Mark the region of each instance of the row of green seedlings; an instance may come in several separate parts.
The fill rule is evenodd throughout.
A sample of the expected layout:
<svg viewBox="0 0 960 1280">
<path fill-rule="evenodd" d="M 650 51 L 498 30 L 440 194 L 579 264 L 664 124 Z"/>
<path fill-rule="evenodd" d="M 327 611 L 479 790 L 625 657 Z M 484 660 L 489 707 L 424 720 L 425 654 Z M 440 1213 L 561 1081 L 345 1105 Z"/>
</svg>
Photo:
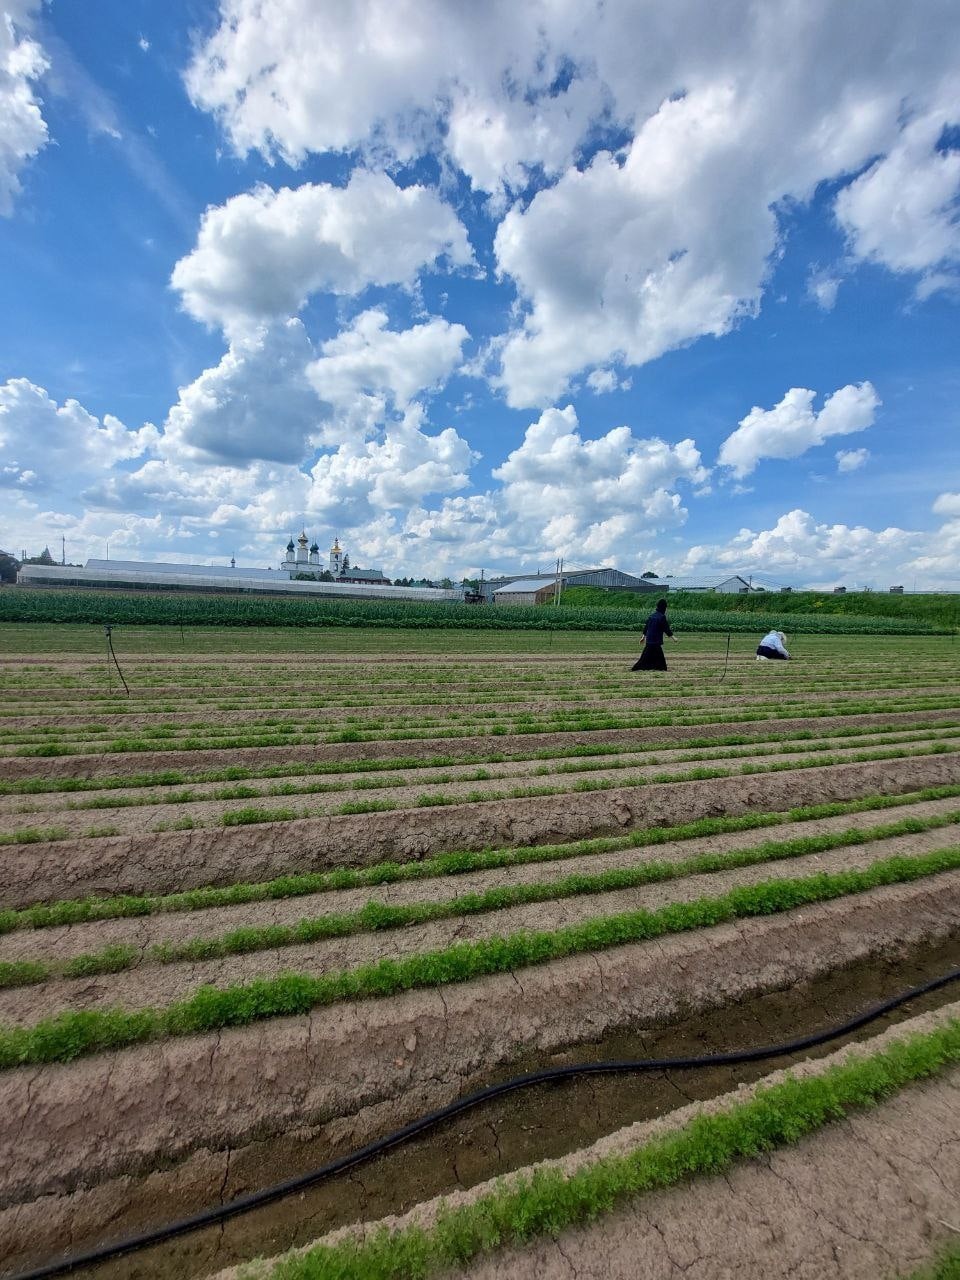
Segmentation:
<svg viewBox="0 0 960 1280">
<path fill-rule="evenodd" d="M 344 802 L 326 809 L 269 808 L 250 806 L 221 813 L 218 825 L 229 827 L 296 821 L 318 817 L 341 817 L 419 808 L 434 808 L 610 790 L 758 775 L 846 764 L 922 758 L 960 753 L 960 744 L 950 740 L 908 750 L 893 747 L 864 750 L 848 748 L 842 753 L 815 752 L 812 759 L 790 759 L 747 764 L 738 767 L 702 766 L 683 771 L 580 780 L 568 788 L 561 785 L 532 785 L 485 791 L 474 790 L 460 794 L 421 794 L 412 801 L 375 799 Z M 107 824 L 76 831 L 64 827 L 24 828 L 0 836 L 0 845 L 47 843 L 73 839 L 102 838 L 122 834 L 118 827 Z M 191 814 L 174 821 L 156 823 L 150 833 L 188 831 L 203 827 L 203 822 Z"/>
<path fill-rule="evenodd" d="M 541 798 L 573 793 L 581 793 L 773 773 L 851 763 L 875 762 L 957 753 L 960 749 L 960 744 L 950 740 L 908 750 L 884 748 L 869 750 L 845 748 L 843 753 L 814 751 L 812 759 L 772 761 L 768 763 L 745 764 L 738 767 L 702 766 L 678 772 L 664 772 L 579 780 L 569 787 L 561 785 L 528 785 L 496 790 L 474 790 L 461 794 L 423 793 L 408 804 L 401 800 L 374 799 L 345 802 L 327 809 L 305 809 L 246 807 L 220 814 L 219 824 L 226 827 L 292 821 L 321 816 L 345 816 L 394 811 L 406 808 L 431 808 L 529 798 Z M 173 824 L 157 824 L 154 831 L 191 829 L 201 824 L 195 818 L 188 816 Z"/>
<path fill-rule="evenodd" d="M 68 899 L 0 912 L 0 934 L 20 929 L 42 929 L 112 919 L 200 910 L 291 898 L 335 890 L 345 890 L 458 875 L 529 864 L 555 862 L 580 857 L 818 820 L 953 799 L 960 795 L 960 784 L 931 787 L 900 794 L 876 794 L 856 799 L 796 807 L 788 810 L 699 819 L 689 823 L 563 843 L 471 851 L 453 851 L 415 862 L 384 862 L 373 866 L 284 875 L 264 882 L 240 883 L 222 887 L 209 886 L 166 895 L 123 895 L 107 898 Z"/>
<path fill-rule="evenodd" d="M 906 1280 L 960 1280 L 960 1242 L 948 1244 L 933 1261 L 912 1273 Z"/>
<path fill-rule="evenodd" d="M 169 769 L 139 774 L 68 777 L 30 777 L 13 780 L 0 780 L 0 796 L 24 795 L 157 788 L 218 783 L 239 783 L 252 780 L 412 770 L 475 765 L 493 765 L 543 761 L 617 757 L 624 752 L 624 743 L 591 742 L 572 745 L 554 744 L 520 752 L 501 751 L 491 747 L 481 752 L 323 760 L 293 760 L 263 765 L 232 765 L 202 770 Z M 804 742 L 861 737 L 865 734 L 899 732 L 903 725 L 889 723 L 882 725 L 841 725 L 827 729 L 790 729 L 790 742 Z M 760 745 L 780 739 L 762 733 L 758 733 L 713 735 L 686 740 L 682 745 L 688 749 Z M 960 720 L 938 716 L 931 724 L 942 730 L 960 728 Z M 244 795 L 215 795 L 219 799 L 252 798 Z M 106 801 L 89 807 L 116 807 L 116 801 Z M 665 744 L 648 744 L 666 750 Z M 292 794 L 278 789 L 275 794 Z"/>
<path fill-rule="evenodd" d="M 590 699 L 590 691 L 608 701 L 637 701 L 649 698 L 649 689 L 637 685 L 636 678 L 622 682 L 616 675 L 608 674 L 600 681 L 582 681 L 569 685 L 557 680 L 526 681 L 513 697 L 514 683 L 501 680 L 483 686 L 437 685 L 427 696 L 419 682 L 415 691 L 396 690 L 396 683 L 378 693 L 366 681 L 363 694 L 353 697 L 340 692 L 335 696 L 265 698 L 261 690 L 247 698 L 191 698 L 192 711 L 186 714 L 178 702 L 151 702 L 138 695 L 136 702 L 115 703 L 110 709 L 100 704 L 94 712 L 73 712 L 77 719 L 90 714 L 111 715 L 121 720 L 160 714 L 195 715 L 198 706 L 210 710 L 248 714 L 287 712 L 291 718 L 302 716 L 304 712 L 376 708 L 380 711 L 397 708 L 437 706 L 471 708 L 476 701 L 494 699 L 498 705 L 540 703 L 545 695 L 552 701 L 582 702 Z M 899 679 L 875 679 L 870 682 L 871 691 L 930 688 L 940 683 L 953 682 L 954 671 L 945 667 L 941 681 L 928 671 Z M 827 680 L 819 671 L 812 693 L 862 692 L 863 677 Z M 57 720 L 56 710 L 45 717 L 32 701 L 21 706 L 14 704 L 0 710 L 0 721 L 26 718 Z M 729 673 L 722 692 L 726 699 L 739 690 L 756 692 L 755 672 L 750 677 Z M 671 683 L 671 697 L 703 696 L 703 674 L 696 679 Z M 78 726 L 90 734 L 106 734 L 112 727 L 94 722 Z M 208 721 L 184 720 L 178 727 L 207 730 Z M 40 733 L 54 732 L 57 724 L 26 726 Z M 279 724 L 284 717 L 261 718 L 261 724 Z M 166 731 L 175 726 L 161 726 Z"/>
<path fill-rule="evenodd" d="M 582 684 L 577 690 L 546 683 L 541 689 L 525 690 L 523 697 L 512 697 L 501 687 L 466 692 L 461 688 L 451 695 L 440 689 L 441 696 L 425 699 L 368 693 L 363 699 L 293 698 L 289 695 L 267 700 L 260 694 L 246 699 L 224 700 L 189 696 L 195 715 L 197 710 L 254 715 L 262 713 L 257 723 L 269 726 L 312 712 L 339 710 L 351 712 L 375 707 L 380 711 L 394 707 L 439 705 L 467 707 L 474 716 L 478 701 L 487 706 L 492 695 L 500 706 L 542 701 L 544 695 L 569 702 L 589 701 Z M 97 735 L 111 733 L 111 726 L 95 721 L 84 725 L 83 717 L 108 715 L 122 722 L 157 715 L 182 714 L 182 704 L 168 701 L 157 702 L 144 698 L 138 688 L 136 702 L 99 702 L 93 709 L 69 712 L 79 722 L 75 734 Z M 58 732 L 64 726 L 62 697 L 48 715 L 38 710 L 36 701 L 0 708 L 0 721 L 22 719 L 49 720 L 49 725 L 20 726 L 31 729 L 38 738 Z M 922 677 L 868 681 L 872 693 L 895 689 L 906 693 L 952 682 L 952 672 L 944 672 L 942 681 L 927 671 Z M 623 688 L 611 677 L 597 686 L 596 694 L 602 694 L 605 701 L 649 701 L 649 689 L 637 687 L 636 680 Z M 810 692 L 822 695 L 863 691 L 863 676 L 855 680 L 831 681 L 820 678 Z M 756 680 L 730 679 L 729 674 L 721 690 L 725 700 L 742 692 L 756 691 Z M 671 685 L 671 701 L 703 694 L 703 676 L 694 683 Z M 179 729 L 207 728 L 208 722 L 188 721 L 179 725 Z M 175 725 L 150 731 L 168 733 Z M 11 733 L 5 733 L 4 741 L 16 741 Z"/>
<path fill-rule="evenodd" d="M 766 745 L 775 745 L 777 755 L 807 754 L 824 750 L 824 744 L 837 739 L 856 738 L 860 744 L 874 746 L 950 740 L 960 722 L 940 721 L 937 729 L 886 732 L 870 727 L 844 727 L 825 733 L 802 732 L 785 742 L 775 738 L 750 738 L 731 736 L 721 739 L 693 740 L 676 749 L 653 755 L 647 750 L 598 749 L 595 759 L 587 759 L 581 750 L 579 759 L 550 765 L 533 763 L 543 758 L 561 758 L 571 752 L 533 753 L 527 757 L 503 758 L 506 768 L 491 772 L 497 761 L 486 758 L 484 767 L 475 767 L 467 761 L 450 759 L 446 769 L 455 768 L 457 772 L 429 772 L 422 760 L 413 763 L 414 778 L 391 774 L 383 775 L 387 768 L 406 768 L 403 761 L 377 761 L 381 774 L 331 782 L 313 781 L 305 783 L 284 782 L 260 787 L 241 784 L 222 786 L 202 793 L 193 788 L 132 796 L 127 786 L 120 795 L 97 795 L 93 799 L 67 802 L 62 808 L 72 812 L 178 805 L 284 796 L 311 795 L 489 781 L 513 777 L 561 775 L 622 770 L 642 765 L 698 763 L 705 751 L 715 754 L 722 749 L 726 759 L 750 757 Z M 47 837 L 22 830 L 9 839 L 0 834 L 0 843 L 30 843 Z M 29 804 L 18 808 L 18 814 L 38 811 Z M 325 771 L 342 775 L 346 770 L 339 768 Z M 372 773 L 370 768 L 356 772 Z"/>
<path fill-rule="evenodd" d="M 305 721 L 301 710 L 291 710 L 288 717 L 270 716 L 231 723 L 227 726 L 193 721 L 180 724 L 159 724 L 138 729 L 138 739 L 154 742 L 176 742 L 182 737 L 215 739 L 244 726 L 251 735 L 260 736 L 296 735 L 296 741 L 307 741 L 313 734 L 330 732 L 330 724 L 318 721 Z M 52 736 L 57 738 L 60 746 L 87 742 L 115 731 L 115 727 L 107 724 L 71 724 L 68 734 L 62 717 L 53 723 L 0 733 L 0 746 L 48 745 Z M 502 708 L 489 707 L 465 713 L 452 709 L 443 717 L 430 723 L 443 724 L 464 719 L 503 719 Z M 347 716 L 340 721 L 343 727 L 364 731 L 390 727 L 390 721 L 365 721 L 359 717 Z M 690 711 L 717 706 L 716 699 L 686 700 L 685 708 Z M 512 715 L 513 722 L 524 724 L 535 720 L 533 712 L 518 712 Z M 804 699 L 781 697 L 776 699 L 779 708 L 804 703 Z M 553 719 L 566 719 L 570 713 L 559 708 L 549 715 Z M 635 700 L 649 704 L 658 701 L 637 693 Z M 668 701 L 672 708 L 681 702 L 677 695 Z M 750 704 L 765 704 L 763 699 L 748 699 Z M 896 691 L 905 695 L 905 686 L 899 685 Z M 585 698 L 570 699 L 584 704 Z M 583 716 L 579 708 L 575 716 Z M 864 695 L 860 688 L 855 694 Z"/>
<path fill-rule="evenodd" d="M 624 890 L 705 874 L 788 860 L 898 837 L 951 827 L 960 822 L 960 809 L 941 815 L 905 819 L 868 828 L 853 827 L 839 832 L 764 843 L 719 854 L 701 854 L 674 862 L 652 861 L 635 866 L 592 873 L 580 873 L 545 882 L 518 884 L 455 896 L 445 901 L 424 900 L 396 906 L 372 899 L 357 911 L 328 913 L 304 918 L 290 925 L 249 926 L 231 930 L 216 937 L 199 937 L 176 943 L 159 943 L 144 952 L 137 946 L 116 943 L 99 951 L 80 954 L 65 962 L 33 961 L 0 962 L 0 988 L 41 983 L 58 977 L 76 978 L 120 972 L 146 962 L 166 964 L 202 961 L 371 932 L 389 930 L 465 916 L 489 913 L 514 907 Z"/>
<path fill-rule="evenodd" d="M 143 737 L 116 739 L 107 744 L 99 744 L 99 750 L 111 752 L 162 749 L 191 750 L 253 746 L 281 746 L 316 745 L 320 742 L 369 741 L 471 736 L 462 725 L 442 731 L 424 722 L 412 722 L 403 733 L 379 731 L 379 721 L 317 735 L 251 731 L 226 735 L 218 729 L 208 740 L 196 737 L 174 740 L 161 736 L 153 740 Z M 507 733 L 559 732 L 589 728 L 632 728 L 666 726 L 670 724 L 737 723 L 771 719 L 810 718 L 821 709 L 818 704 L 792 704 L 783 698 L 742 712 L 714 714 L 651 712 L 643 716 L 577 715 L 574 723 L 569 723 L 566 714 L 554 714 L 537 719 L 530 714 L 516 718 L 511 724 L 495 723 L 491 726 L 476 726 L 495 736 Z M 830 708 L 834 717 L 865 713 L 913 713 L 919 710 L 955 708 L 955 694 L 931 698 L 900 700 L 881 699 Z M 9 754 L 31 756 L 82 754 L 83 743 L 58 741 L 20 749 Z M 498 718 L 498 712 L 480 713 L 475 718 L 476 722 Z"/>
<path fill-rule="evenodd" d="M 702 1112 L 681 1126 L 647 1140 L 633 1149 L 590 1159 L 569 1174 L 554 1163 L 501 1181 L 466 1204 L 443 1206 L 433 1224 L 414 1223 L 343 1236 L 333 1244 L 321 1243 L 248 1268 L 249 1280 L 425 1280 L 465 1270 L 473 1262 L 507 1247 L 522 1247 L 543 1239 L 555 1239 L 566 1229 L 591 1226 L 639 1196 L 675 1187 L 695 1177 L 721 1177 L 739 1163 L 794 1144 L 862 1110 L 874 1107 L 916 1082 L 935 1078 L 960 1061 L 960 1021 L 950 1020 L 944 1025 L 903 1036 L 881 1050 L 862 1052 L 816 1073 L 755 1088 L 747 1098 L 735 1097 L 713 1112 Z M 960 1273 L 960 1248 L 950 1246 L 931 1268 L 924 1268 L 912 1280 L 956 1280 Z"/>
<path fill-rule="evenodd" d="M 438 738 L 452 739 L 482 735 L 497 736 L 725 723 L 732 719 L 729 707 L 712 712 L 656 712 L 630 715 L 596 714 L 525 716 L 504 724 L 500 713 L 478 711 L 469 724 L 451 725 L 449 721 L 400 721 L 402 728 L 389 728 L 385 722 L 372 721 L 359 726 L 315 734 L 248 731 L 240 734 L 211 730 L 210 736 L 174 738 L 122 737 L 94 744 L 98 754 L 300 746 L 373 741 L 401 741 Z M 930 697 L 865 700 L 830 706 L 832 716 L 905 713 L 956 708 L 956 694 Z M 823 702 L 794 703 L 774 697 L 771 701 L 748 709 L 736 708 L 736 723 L 775 719 L 823 718 Z M 6 754 L 21 758 L 81 755 L 92 744 L 59 739 L 39 746 L 24 746 Z"/>
<path fill-rule="evenodd" d="M 191 995 L 160 1008 L 66 1011 L 30 1026 L 0 1028 L 0 1068 L 69 1060 L 85 1055 L 167 1037 L 178 1037 L 280 1017 L 306 1014 L 313 1009 L 345 1001 L 393 996 L 409 990 L 437 987 L 510 972 L 571 956 L 796 909 L 865 892 L 879 887 L 912 882 L 960 869 L 960 846 L 911 857 L 890 857 L 863 869 L 791 879 L 778 879 L 736 888 L 715 897 L 590 919 L 553 930 L 536 932 L 522 931 L 505 936 L 453 944 L 437 950 L 388 959 L 320 976 L 292 972 L 222 988 L 202 986 Z"/>
<path fill-rule="evenodd" d="M 190 655 L 198 659 L 184 671 L 181 664 L 158 666 L 150 649 L 132 649 L 125 655 L 132 663 L 140 685 L 161 691 L 174 681 L 202 692 L 216 688 L 229 697 L 234 679 L 233 667 L 255 675 L 257 684 L 271 689 L 287 679 L 296 658 L 282 652 L 267 664 L 251 652 L 240 652 L 228 668 L 202 649 Z M 504 636 L 491 638 L 489 648 L 478 648 L 467 656 L 452 643 L 449 647 L 431 645 L 432 661 L 444 675 L 461 669 L 466 677 L 483 665 L 486 653 L 499 658 L 510 656 L 510 674 L 544 665 L 542 637 Z M 599 667 L 629 653 L 636 642 L 629 639 L 597 636 L 581 642 L 559 639 L 552 664 L 560 673 L 571 667 L 579 671 Z M 849 652 L 851 645 L 816 642 L 805 645 L 816 658 L 816 670 L 834 673 L 837 669 L 869 672 L 885 661 L 897 646 L 897 641 L 876 639 L 866 651 Z M 85 650 L 79 671 L 64 671 L 58 662 L 16 673 L 19 680 L 45 681 L 44 687 L 110 692 L 103 679 L 102 651 L 98 646 L 89 657 Z M 368 651 L 382 657 L 382 638 L 374 632 L 366 636 L 353 636 L 350 656 L 318 667 L 312 676 L 307 672 L 307 691 L 313 691 L 331 671 L 353 684 L 356 671 L 357 643 L 369 642 Z M 717 641 L 711 637 L 691 635 L 678 674 L 689 664 L 695 666 L 715 658 Z M 918 647 L 926 666 L 937 667 L 950 660 L 948 649 L 941 641 L 931 641 Z M 407 664 L 402 660 L 389 666 L 401 679 Z M 387 672 L 369 671 L 371 678 L 385 680 Z M 799 679 L 803 663 L 791 668 Z M 458 664 L 453 653 L 463 656 Z M 176 648 L 173 653 L 190 652 Z"/>
<path fill-rule="evenodd" d="M 656 755 L 638 751 L 604 755 L 594 760 L 568 761 L 552 765 L 531 765 L 536 757 L 515 762 L 518 767 L 491 773 L 494 761 L 478 768 L 458 761 L 450 765 L 459 772 L 427 772 L 420 761 L 414 768 L 418 777 L 384 774 L 330 782 L 314 781 L 302 783 L 286 782 L 257 787 L 247 784 L 232 784 L 201 793 L 194 788 L 131 796 L 128 789 L 119 795 L 99 795 L 87 801 L 69 801 L 62 807 L 69 812 L 143 807 L 337 793 L 489 781 L 524 776 L 536 777 L 622 770 L 641 764 L 650 765 L 694 763 L 702 759 L 702 752 L 723 750 L 726 759 L 743 758 L 756 754 L 757 748 L 773 742 L 778 755 L 808 754 L 826 749 L 823 744 L 838 738 L 856 737 L 861 745 L 877 746 L 948 740 L 956 735 L 956 728 L 883 733 L 861 729 L 822 734 L 813 742 L 756 738 L 744 746 L 732 747 L 718 740 L 687 744 L 686 749 Z M 17 809 L 21 813 L 36 811 L 29 805 Z M 379 762 L 402 768 L 397 762 Z"/>
</svg>

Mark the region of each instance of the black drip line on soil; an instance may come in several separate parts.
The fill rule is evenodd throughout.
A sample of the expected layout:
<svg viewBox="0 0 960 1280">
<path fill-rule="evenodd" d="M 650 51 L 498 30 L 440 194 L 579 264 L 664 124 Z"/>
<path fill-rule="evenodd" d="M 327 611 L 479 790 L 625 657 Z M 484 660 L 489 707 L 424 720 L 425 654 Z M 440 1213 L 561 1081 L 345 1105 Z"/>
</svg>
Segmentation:
<svg viewBox="0 0 960 1280">
<path fill-rule="evenodd" d="M 124 677 L 115 653 L 112 640 L 112 628 L 109 623 L 104 627 L 107 649 L 108 679 L 110 671 L 110 660 L 112 659 L 124 688 L 128 697 L 130 692 Z"/>
<path fill-rule="evenodd" d="M 725 657 L 723 671 L 719 679 L 718 683 L 722 683 L 726 676 L 728 668 L 731 642 L 731 632 L 728 631 L 727 635 Z"/>
<path fill-rule="evenodd" d="M 182 1219 L 15 1276 L 10 1280 L 42 1280 L 71 1273 L 154 1246 L 209 1226 L 216 1225 L 309 1188 L 367 1162 L 458 1115 L 501 1096 L 537 1085 L 557 1082 L 581 1076 L 631 1074 L 733 1065 L 800 1053 L 852 1033 L 910 1001 L 960 980 L 960 967 L 876 1005 L 844 1023 L 810 1035 L 771 1046 L 691 1057 L 614 1060 L 582 1063 L 533 1072 L 481 1089 L 415 1120 L 392 1133 L 309 1172 Z"/>
</svg>

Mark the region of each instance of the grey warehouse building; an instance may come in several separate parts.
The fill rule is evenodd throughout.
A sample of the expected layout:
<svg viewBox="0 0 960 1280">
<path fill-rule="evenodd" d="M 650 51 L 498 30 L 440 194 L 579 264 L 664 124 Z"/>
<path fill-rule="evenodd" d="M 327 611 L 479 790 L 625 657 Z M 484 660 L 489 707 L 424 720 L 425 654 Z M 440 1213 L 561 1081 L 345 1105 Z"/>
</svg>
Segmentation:
<svg viewBox="0 0 960 1280">
<path fill-rule="evenodd" d="M 580 586 L 594 586 L 609 590 L 623 590 L 650 593 L 662 592 L 665 583 L 642 578 L 611 567 L 566 571 L 561 574 L 561 588 Z M 556 584 L 558 574 L 554 573 L 532 573 L 495 576 L 482 582 L 482 592 L 485 602 L 493 602 L 497 592 L 520 580 L 525 584 Z"/>
</svg>

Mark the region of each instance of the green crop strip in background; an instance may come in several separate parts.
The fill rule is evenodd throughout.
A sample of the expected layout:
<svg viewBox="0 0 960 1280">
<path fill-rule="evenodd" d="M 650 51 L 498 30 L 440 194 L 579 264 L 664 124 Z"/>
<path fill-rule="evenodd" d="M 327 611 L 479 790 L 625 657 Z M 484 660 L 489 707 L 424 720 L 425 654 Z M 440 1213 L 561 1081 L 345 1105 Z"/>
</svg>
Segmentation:
<svg viewBox="0 0 960 1280">
<path fill-rule="evenodd" d="M 651 599 L 612 608 L 605 599 L 585 607 L 468 606 L 462 604 L 322 597 L 262 597 L 251 593 L 211 595 L 151 590 L 137 592 L 16 588 L 0 590 L 0 622 L 35 623 L 242 627 L 255 626 L 428 628 L 454 630 L 638 630 L 641 613 L 652 609 Z M 872 635 L 885 634 L 917 635 L 954 631 L 957 625 L 911 616 L 904 611 L 897 617 L 812 610 L 808 613 L 791 612 L 790 626 L 795 633 Z M 756 632 L 757 615 L 728 607 L 722 612 L 704 605 L 699 595 L 692 601 L 682 600 L 670 611 L 676 626 L 687 630 Z M 766 612 L 781 612 L 779 598 L 767 604 Z"/>
<path fill-rule="evenodd" d="M 272 1261 L 241 1267 L 242 1280 L 426 1280 L 445 1271 L 459 1272 L 473 1260 L 500 1249 L 523 1245 L 577 1226 L 589 1226 L 631 1198 L 700 1177 L 719 1176 L 736 1163 L 796 1142 L 855 1110 L 875 1106 L 913 1082 L 933 1077 L 960 1060 L 960 1023 L 952 1021 L 939 1028 L 906 1036 L 879 1052 L 853 1057 L 818 1074 L 759 1087 L 747 1101 L 734 1102 L 714 1114 L 701 1114 L 678 1129 L 628 1152 L 594 1159 L 568 1175 L 554 1165 L 511 1177 L 467 1205 L 442 1209 L 434 1225 L 379 1229 L 364 1239 L 349 1236 L 335 1245 L 319 1244 Z M 914 1280 L 955 1280 L 950 1259 L 942 1268 Z"/>
<path fill-rule="evenodd" d="M 934 593 L 918 595 L 903 595 L 875 592 L 794 592 L 730 594 L 722 593 L 670 591 L 667 596 L 671 611 L 682 612 L 689 608 L 701 612 L 732 613 L 755 621 L 758 617 L 780 622 L 785 630 L 795 629 L 795 615 L 870 619 L 923 620 L 955 629 L 960 627 L 960 597 L 955 593 Z M 594 587 L 575 587 L 564 590 L 563 600 L 567 605 L 582 608 L 635 608 L 646 614 L 650 609 L 649 598 L 628 592 L 608 591 Z"/>
<path fill-rule="evenodd" d="M 184 1036 L 279 1016 L 303 1015 L 316 1007 L 344 1001 L 389 996 L 408 990 L 456 983 L 549 962 L 556 959 L 758 916 L 774 914 L 888 885 L 906 883 L 960 868 L 960 848 L 911 858 L 891 857 L 861 870 L 763 882 L 737 888 L 717 897 L 588 920 L 553 931 L 516 933 L 379 962 L 319 977 L 290 973 L 227 988 L 201 987 L 191 996 L 162 1008 L 69 1011 L 27 1027 L 0 1028 L 0 1069 L 45 1062 L 65 1062 L 84 1055 L 168 1036 Z"/>
</svg>

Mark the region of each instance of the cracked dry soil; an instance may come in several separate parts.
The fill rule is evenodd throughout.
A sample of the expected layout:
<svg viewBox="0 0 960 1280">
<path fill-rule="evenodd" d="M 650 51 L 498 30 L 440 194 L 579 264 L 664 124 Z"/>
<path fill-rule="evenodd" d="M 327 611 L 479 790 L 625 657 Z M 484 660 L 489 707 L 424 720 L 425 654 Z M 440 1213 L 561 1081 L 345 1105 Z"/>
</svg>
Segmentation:
<svg viewBox="0 0 960 1280">
<path fill-rule="evenodd" d="M 400 1213 L 439 1194 L 477 1185 L 494 1176 L 580 1148 L 625 1125 L 662 1116 L 694 1100 L 714 1098 L 767 1073 L 769 1062 L 729 1068 L 575 1080 L 503 1098 L 345 1177 L 226 1224 L 90 1272 L 91 1280 L 161 1280 L 205 1275 L 220 1266 L 302 1244 L 343 1225 Z M 203 1147 L 184 1160 L 137 1177 L 127 1174 L 96 1185 L 79 1186 L 68 1196 L 47 1195 L 0 1212 L 0 1239 L 5 1240 L 3 1273 L 53 1254 L 68 1238 L 76 1250 L 221 1202 L 311 1168 L 370 1137 L 347 1118 L 340 1125 L 309 1127 L 219 1150 Z M 813 979 L 707 1011 L 674 1018 L 669 1025 L 638 1031 L 625 1030 L 548 1054 L 530 1050 L 501 1064 L 494 1072 L 472 1069 L 458 1080 L 459 1094 L 539 1067 L 615 1058 L 696 1055 L 781 1041 L 840 1022 L 865 1007 L 960 964 L 959 933 L 938 945 L 917 945 L 898 958 L 870 958 Z M 957 988 L 948 988 L 911 1003 L 853 1038 L 859 1039 L 957 998 Z M 377 1133 L 392 1129 L 395 1118 L 382 1107 L 374 1118 Z M 840 1041 L 798 1058 L 777 1059 L 775 1067 L 835 1051 Z M 406 1049 L 416 1049 L 416 1033 L 408 1033 Z M 105 1221 L 110 1229 L 99 1234 L 95 1225 Z M 425 1097 L 416 1111 L 435 1104 Z"/>
</svg>

